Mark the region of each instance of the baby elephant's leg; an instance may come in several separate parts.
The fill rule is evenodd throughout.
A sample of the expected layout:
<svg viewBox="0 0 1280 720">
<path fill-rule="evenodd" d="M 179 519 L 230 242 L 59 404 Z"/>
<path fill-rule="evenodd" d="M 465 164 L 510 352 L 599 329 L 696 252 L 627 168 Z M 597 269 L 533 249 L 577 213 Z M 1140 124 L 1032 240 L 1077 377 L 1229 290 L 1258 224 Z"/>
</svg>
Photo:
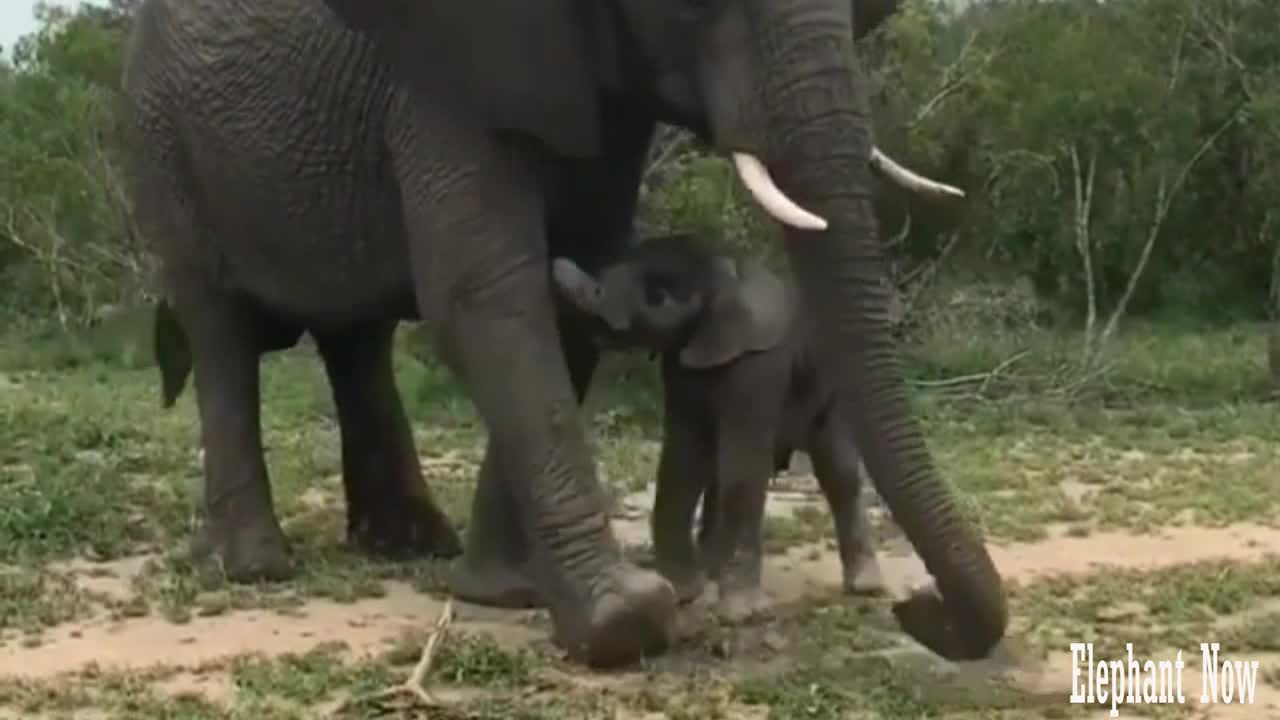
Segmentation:
<svg viewBox="0 0 1280 720">
<path fill-rule="evenodd" d="M 668 407 L 661 450 L 651 527 L 656 569 L 674 586 L 679 602 L 683 603 L 698 599 L 705 586 L 705 575 L 693 542 L 694 513 L 707 482 L 715 473 L 714 443 L 697 426 L 682 415 L 677 408 Z"/>
<path fill-rule="evenodd" d="M 871 595 L 881 594 L 885 588 L 879 565 L 872 547 L 862 494 L 862 484 L 859 469 L 859 454 L 852 440 L 852 431 L 834 405 L 814 429 L 809 450 L 815 475 L 832 511 L 839 554 L 842 563 L 843 585 L 847 592 Z"/>
<path fill-rule="evenodd" d="M 716 492 L 707 498 L 714 501 L 714 524 L 704 544 L 706 564 L 710 575 L 716 582 L 719 594 L 719 610 L 731 620 L 741 620 L 767 610 L 769 602 L 762 586 L 763 530 L 768 483 L 772 467 L 768 432 L 760 433 L 757 442 L 745 441 L 743 435 L 731 432 L 720 436 L 718 441 Z"/>
</svg>

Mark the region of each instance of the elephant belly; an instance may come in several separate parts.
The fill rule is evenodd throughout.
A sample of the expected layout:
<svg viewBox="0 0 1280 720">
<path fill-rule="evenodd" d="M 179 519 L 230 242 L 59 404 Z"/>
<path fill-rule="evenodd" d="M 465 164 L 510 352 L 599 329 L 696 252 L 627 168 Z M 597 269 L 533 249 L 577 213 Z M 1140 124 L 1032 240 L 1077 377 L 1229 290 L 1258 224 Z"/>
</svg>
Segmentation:
<svg viewBox="0 0 1280 720">
<path fill-rule="evenodd" d="M 811 363 L 798 361 L 793 364 L 787 396 L 775 444 L 775 462 L 778 472 L 789 467 L 791 455 L 798 449 L 807 449 L 814 432 L 831 402 L 830 394 L 819 380 Z"/>
<path fill-rule="evenodd" d="M 774 472 L 780 472 L 790 467 L 792 456 L 796 450 L 805 449 L 811 423 L 801 412 L 797 412 L 794 408 L 788 407 L 785 413 L 775 438 L 774 463 Z"/>
<path fill-rule="evenodd" d="M 290 172 L 271 159 L 259 156 L 258 162 L 238 169 L 233 162 L 219 162 L 217 169 L 204 169 L 201 176 L 235 190 L 202 193 L 202 203 L 211 216 L 209 239 L 220 258 L 228 282 L 279 313 L 305 320 L 308 326 L 340 325 L 389 313 L 403 314 L 405 305 L 412 311 L 413 290 L 405 233 L 394 185 L 387 181 L 363 180 L 358 173 L 337 171 L 305 177 Z M 238 176 L 239 186 L 231 185 Z"/>
<path fill-rule="evenodd" d="M 237 47 L 208 43 L 210 29 L 192 19 L 182 26 L 184 44 L 204 53 L 198 66 L 180 62 L 169 83 L 169 111 L 182 131 L 179 139 L 200 227 L 199 251 L 218 265 L 219 279 L 276 312 L 315 328 L 412 311 L 414 295 L 399 196 L 382 139 L 393 86 L 369 45 L 330 20 L 312 15 L 285 23 L 263 23 L 264 31 L 242 22 Z M 186 12 L 207 12 L 209 6 L 202 4 Z M 301 35 L 282 38 L 270 32 Z"/>
</svg>

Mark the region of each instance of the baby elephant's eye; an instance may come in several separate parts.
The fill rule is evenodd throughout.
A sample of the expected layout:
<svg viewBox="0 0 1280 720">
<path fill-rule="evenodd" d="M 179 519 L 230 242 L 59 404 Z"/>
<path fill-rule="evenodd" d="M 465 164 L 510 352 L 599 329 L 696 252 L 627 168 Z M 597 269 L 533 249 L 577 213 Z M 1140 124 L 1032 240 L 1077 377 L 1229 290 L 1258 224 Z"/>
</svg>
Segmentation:
<svg viewBox="0 0 1280 720">
<path fill-rule="evenodd" d="M 664 288 L 652 282 L 646 282 L 644 290 L 646 304 L 650 306 L 663 306 L 670 303 L 672 300 L 671 294 Z"/>
<path fill-rule="evenodd" d="M 688 288 L 688 281 L 678 273 L 673 273 L 667 270 L 659 270 L 645 273 L 642 277 L 642 281 L 645 304 L 650 307 L 661 308 L 667 308 L 687 300 Z"/>
</svg>

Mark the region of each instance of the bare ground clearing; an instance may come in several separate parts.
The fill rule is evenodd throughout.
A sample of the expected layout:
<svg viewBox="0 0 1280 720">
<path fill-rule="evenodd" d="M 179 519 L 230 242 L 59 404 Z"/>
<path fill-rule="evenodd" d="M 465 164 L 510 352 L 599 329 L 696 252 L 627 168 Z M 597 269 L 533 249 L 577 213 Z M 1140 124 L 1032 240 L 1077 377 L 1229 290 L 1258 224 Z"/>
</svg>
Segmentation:
<svg viewBox="0 0 1280 720">
<path fill-rule="evenodd" d="M 1185 403 L 1150 398 L 1054 402 L 1032 395 L 998 399 L 921 396 L 923 419 L 962 507 L 984 524 L 994 558 L 1007 581 L 1013 622 L 1000 662 L 953 666 L 933 659 L 897 632 L 886 601 L 841 596 L 828 515 L 805 469 L 778 478 L 771 496 L 765 585 L 775 603 L 772 616 L 730 627 L 699 606 L 683 611 L 677 645 L 666 655 L 625 673 L 593 673 L 565 664 L 548 642 L 545 612 L 508 613 L 461 605 L 430 679 L 433 692 L 452 703 L 444 715 L 401 706 L 383 717 L 516 717 L 526 720 L 585 718 L 727 718 L 1040 720 L 1107 716 L 1103 710 L 1070 705 L 1070 641 L 1094 641 L 1107 658 L 1122 654 L 1125 641 L 1149 658 L 1179 649 L 1189 655 L 1184 684 L 1199 687 L 1198 642 L 1218 640 L 1235 656 L 1262 660 L 1256 705 L 1209 708 L 1213 717 L 1280 718 L 1280 577 L 1280 424 L 1274 406 L 1221 401 L 1218 393 Z M 64 372 L 32 371 L 0 393 L 0 425 L 17 433 L 0 444 L 0 540 L 0 718 L 124 718 L 134 720 L 316 720 L 347 697 L 366 697 L 407 677 L 444 599 L 437 563 L 375 563 L 344 546 L 339 439 L 330 396 L 317 361 L 294 354 L 265 363 L 263 420 L 277 508 L 304 569 L 296 580 L 270 587 L 234 587 L 180 559 L 198 501 L 201 476 L 193 400 L 187 395 L 179 412 L 156 412 L 154 372 L 92 365 Z M 464 522 L 484 437 L 470 407 L 439 369 L 405 363 L 403 380 L 428 478 L 452 517 Z M 614 524 L 632 553 L 645 555 L 650 493 L 629 494 L 655 473 L 660 407 L 624 384 L 600 384 L 616 391 L 591 414 L 603 481 L 619 495 Z M 879 558 L 895 593 L 924 579 L 919 563 L 877 508 Z M 1195 699 L 1179 708 L 1122 707 L 1122 716 L 1188 717 L 1207 714 Z M 1162 355 L 1129 373 L 1143 379 L 1165 367 Z"/>
<path fill-rule="evenodd" d="M 13 679 L 44 681 L 90 672 L 154 673 L 154 688 L 169 696 L 197 695 L 215 703 L 227 702 L 233 691 L 227 663 L 247 656 L 274 657 L 336 647 L 347 661 L 370 660 L 420 634 L 442 608 L 444 597 L 419 592 L 404 582 L 388 582 L 383 596 L 355 601 L 310 600 L 288 611 L 234 610 L 178 623 L 152 616 L 117 619 L 104 612 L 53 627 L 34 643 L 10 636 L 0 648 L 1 674 Z M 1075 536 L 1068 528 L 1052 528 L 1046 541 L 992 545 L 993 557 L 1011 586 L 1057 576 L 1086 577 L 1115 570 L 1151 570 L 1216 560 L 1248 564 L 1280 553 L 1280 529 L 1242 524 L 1216 528 L 1178 526 L 1143 535 L 1107 531 Z M 864 654 L 884 658 L 930 680 L 919 688 L 922 696 L 947 699 L 956 693 L 980 704 L 985 694 L 1001 705 L 1062 707 L 1070 690 L 1070 658 L 1065 647 L 1039 660 L 1016 648 L 1017 668 L 976 665 L 959 668 L 935 661 L 899 636 Z M 799 545 L 767 558 L 765 585 L 781 613 L 811 602 L 831 602 L 839 584 L 839 566 L 829 542 Z M 545 618 L 539 612 L 507 612 L 456 603 L 455 632 L 486 634 L 504 648 L 527 648 L 547 656 L 556 655 L 545 639 Z M 685 645 L 643 671 L 608 674 L 558 673 L 558 678 L 592 691 L 635 691 L 663 674 L 678 675 L 707 660 L 700 645 L 688 653 Z M 144 556 L 107 563 L 74 562 L 62 567 L 85 592 L 126 602 L 147 562 Z M 928 577 L 901 537 L 883 543 L 879 556 L 892 592 L 898 594 Z M 626 545 L 645 546 L 651 491 L 624 497 L 613 522 Z M 1210 708 L 1205 717 L 1280 717 L 1280 688 L 1269 684 L 1258 691 L 1259 705 Z M 820 496 L 808 491 L 781 490 L 770 493 L 770 517 L 785 519 L 820 501 Z M 767 623 L 741 629 L 742 642 L 784 650 L 790 641 L 783 629 L 769 630 Z M 681 625 L 685 640 L 697 634 L 704 607 L 686 608 Z M 1185 680 L 1189 687 L 1200 687 L 1199 668 L 1189 661 Z M 761 672 L 785 660 L 748 660 Z M 1263 663 L 1280 662 L 1280 656 L 1266 655 Z"/>
</svg>

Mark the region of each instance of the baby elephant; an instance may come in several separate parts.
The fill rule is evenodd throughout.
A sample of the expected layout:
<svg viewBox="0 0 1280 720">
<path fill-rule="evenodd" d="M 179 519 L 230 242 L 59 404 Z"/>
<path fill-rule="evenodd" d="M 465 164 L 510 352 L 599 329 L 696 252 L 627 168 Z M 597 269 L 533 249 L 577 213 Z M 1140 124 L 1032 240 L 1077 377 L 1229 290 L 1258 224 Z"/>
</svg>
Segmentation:
<svg viewBox="0 0 1280 720">
<path fill-rule="evenodd" d="M 690 235 L 669 235 L 642 242 L 594 277 L 567 259 L 555 259 L 552 272 L 557 291 L 570 306 L 596 319 L 598 344 L 605 349 L 646 349 L 662 353 L 664 431 L 651 529 L 657 569 L 674 584 L 682 602 L 698 597 L 708 576 L 718 584 L 720 610 L 738 619 L 764 609 L 767 599 L 761 587 L 764 510 L 769 479 L 788 465 L 794 450 L 806 450 L 832 513 L 846 591 L 871 594 L 882 590 L 880 571 L 869 541 L 861 493 L 859 457 L 849 424 L 837 409 L 832 388 L 818 373 L 792 285 L 760 264 L 702 252 Z M 698 500 L 703 502 L 702 525 L 696 548 L 691 530 Z"/>
</svg>

